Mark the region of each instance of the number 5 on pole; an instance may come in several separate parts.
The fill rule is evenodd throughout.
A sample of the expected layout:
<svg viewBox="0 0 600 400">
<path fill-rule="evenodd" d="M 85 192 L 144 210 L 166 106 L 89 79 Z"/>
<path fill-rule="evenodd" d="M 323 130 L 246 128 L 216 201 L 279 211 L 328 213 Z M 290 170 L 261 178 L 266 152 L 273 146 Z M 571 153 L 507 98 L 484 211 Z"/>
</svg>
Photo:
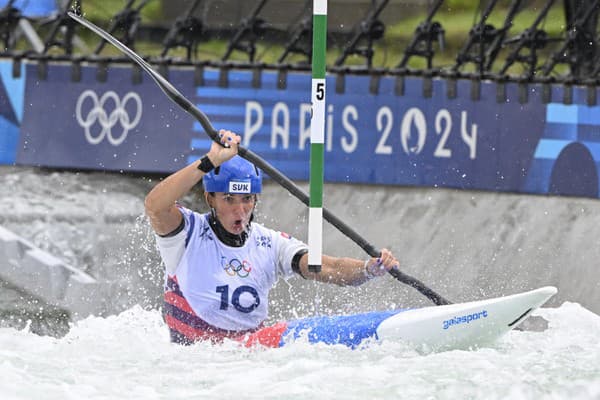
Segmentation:
<svg viewBox="0 0 600 400">
<path fill-rule="evenodd" d="M 324 136 L 326 85 L 326 46 L 327 24 L 327 0 L 313 0 L 313 40 L 312 63 L 312 81 L 311 98 L 312 106 L 310 160 L 310 176 L 308 244 L 309 248 L 308 258 L 309 272 L 321 272 L 323 215 L 323 196 Z"/>
</svg>

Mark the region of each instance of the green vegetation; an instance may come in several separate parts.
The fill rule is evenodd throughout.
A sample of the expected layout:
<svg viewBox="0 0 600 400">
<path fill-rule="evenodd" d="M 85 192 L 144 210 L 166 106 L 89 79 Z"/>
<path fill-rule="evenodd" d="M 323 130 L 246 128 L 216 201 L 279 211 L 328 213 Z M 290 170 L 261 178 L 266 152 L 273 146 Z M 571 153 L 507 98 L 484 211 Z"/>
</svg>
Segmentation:
<svg viewBox="0 0 600 400">
<path fill-rule="evenodd" d="M 434 45 L 435 55 L 433 62 L 435 68 L 443 68 L 454 64 L 456 56 L 468 37 L 469 30 L 479 20 L 482 10 L 478 7 L 479 1 L 465 0 L 446 0 L 434 19 L 442 24 L 445 31 L 445 47 L 442 51 L 437 44 Z M 421 12 L 407 16 L 395 24 L 386 26 L 384 37 L 375 44 L 374 51 L 373 66 L 377 68 L 395 68 L 402 58 L 405 49 L 412 38 L 416 27 L 425 19 L 428 9 L 424 6 Z M 124 0 L 85 0 L 84 5 L 85 17 L 101 26 L 107 27 L 115 13 L 122 9 Z M 526 2 L 528 8 L 518 13 L 506 38 L 515 37 L 533 23 L 545 1 L 538 0 Z M 561 2 L 557 2 L 541 26 L 552 38 L 564 37 L 565 21 Z M 224 54 L 228 41 L 224 40 L 201 41 L 197 49 L 196 60 L 217 60 Z M 283 43 L 274 43 L 260 40 L 257 44 L 257 61 L 274 64 L 283 51 Z M 161 25 L 162 13 L 161 1 L 156 0 L 148 3 L 142 10 L 142 24 Z M 492 14 L 488 22 L 497 28 L 502 26 L 511 1 L 500 1 L 498 7 Z M 157 56 L 162 50 L 161 42 L 150 42 L 136 41 L 136 50 L 146 56 Z M 328 65 L 333 65 L 343 48 L 343 44 L 329 40 Z M 79 29 L 78 33 L 91 49 L 95 48 L 98 38 L 90 32 Z M 415 68 L 424 68 L 426 64 L 424 58 L 412 57 L 408 67 Z M 556 40 L 540 51 L 540 60 L 545 60 L 551 49 L 556 47 L 560 42 Z M 349 65 L 364 65 L 364 58 L 353 56 L 345 62 Z M 184 49 L 173 49 L 168 55 L 182 59 L 185 55 Z M 103 51 L 104 55 L 119 55 L 119 51 L 107 45 Z M 234 52 L 231 59 L 237 61 L 247 61 L 247 55 Z M 502 63 L 507 52 L 506 48 L 500 53 L 496 66 Z M 286 61 L 292 63 L 304 60 L 299 56 L 290 56 Z M 516 65 L 508 73 L 521 73 L 521 67 Z M 473 66 L 466 65 L 466 70 L 473 69 Z"/>
<path fill-rule="evenodd" d="M 123 8 L 126 1 L 124 0 L 85 0 L 82 7 L 84 12 L 85 17 L 93 21 L 106 21 L 111 19 L 114 15 L 117 12 Z M 141 9 L 142 21 L 151 21 L 155 22 L 160 20 L 162 16 L 162 8 L 161 1 L 153 0 L 155 1 L 150 1 Z M 140 5 L 140 0 L 135 3 Z"/>
</svg>

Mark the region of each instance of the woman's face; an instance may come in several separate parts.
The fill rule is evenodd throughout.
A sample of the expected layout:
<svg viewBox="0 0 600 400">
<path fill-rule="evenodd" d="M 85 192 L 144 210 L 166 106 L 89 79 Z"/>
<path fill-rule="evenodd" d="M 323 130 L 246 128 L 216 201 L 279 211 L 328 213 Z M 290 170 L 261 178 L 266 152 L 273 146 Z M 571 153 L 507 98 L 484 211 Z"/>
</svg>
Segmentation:
<svg viewBox="0 0 600 400">
<path fill-rule="evenodd" d="M 232 194 L 217 192 L 212 196 L 208 195 L 207 199 L 210 206 L 215 209 L 218 220 L 228 232 L 233 234 L 238 235 L 245 231 L 255 207 L 256 201 L 256 194 Z"/>
</svg>

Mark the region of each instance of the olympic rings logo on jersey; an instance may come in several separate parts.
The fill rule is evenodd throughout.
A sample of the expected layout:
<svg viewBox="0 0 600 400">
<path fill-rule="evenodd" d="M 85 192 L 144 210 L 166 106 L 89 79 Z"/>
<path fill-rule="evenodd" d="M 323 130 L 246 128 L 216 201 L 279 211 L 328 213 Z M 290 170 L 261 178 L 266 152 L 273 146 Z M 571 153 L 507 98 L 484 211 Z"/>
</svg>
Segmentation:
<svg viewBox="0 0 600 400">
<path fill-rule="evenodd" d="M 226 273 L 231 276 L 237 276 L 242 278 L 246 278 L 250 273 L 252 269 L 250 262 L 245 260 L 241 261 L 237 259 L 232 259 L 228 262 L 226 262 L 226 257 L 222 256 L 221 259 L 221 264 Z"/>
<path fill-rule="evenodd" d="M 134 92 L 128 92 L 121 101 L 118 94 L 113 91 L 108 91 L 99 98 L 97 94 L 92 90 L 85 90 L 79 97 L 76 104 L 76 119 L 80 126 L 84 128 L 86 140 L 93 145 L 99 144 L 106 137 L 109 143 L 115 146 L 120 145 L 126 138 L 129 131 L 136 127 L 141 119 L 142 113 L 142 102 L 140 96 Z M 88 98 L 93 105 L 84 117 L 84 104 Z M 113 128 L 119 123 L 122 129 L 118 135 L 113 135 Z M 91 127 L 98 123 L 101 128 L 100 133 L 93 133 Z M 133 119 L 130 115 L 127 106 L 129 102 L 133 102 Z M 111 104 L 113 108 L 107 109 Z"/>
</svg>

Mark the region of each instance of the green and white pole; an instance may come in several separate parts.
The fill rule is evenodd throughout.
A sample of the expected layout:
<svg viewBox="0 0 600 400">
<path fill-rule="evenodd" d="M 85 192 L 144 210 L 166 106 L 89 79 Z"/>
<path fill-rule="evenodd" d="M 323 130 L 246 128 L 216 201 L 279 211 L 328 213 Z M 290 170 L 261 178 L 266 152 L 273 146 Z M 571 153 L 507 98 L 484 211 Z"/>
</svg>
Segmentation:
<svg viewBox="0 0 600 400">
<path fill-rule="evenodd" d="M 326 83 L 326 46 L 327 24 L 327 0 L 313 0 L 313 40 L 312 63 L 312 81 L 311 100 L 312 104 L 310 162 L 309 218 L 308 235 L 308 241 L 309 251 L 308 256 L 309 272 L 321 272 L 323 226 L 323 211 L 324 149 L 325 115 Z"/>
</svg>

